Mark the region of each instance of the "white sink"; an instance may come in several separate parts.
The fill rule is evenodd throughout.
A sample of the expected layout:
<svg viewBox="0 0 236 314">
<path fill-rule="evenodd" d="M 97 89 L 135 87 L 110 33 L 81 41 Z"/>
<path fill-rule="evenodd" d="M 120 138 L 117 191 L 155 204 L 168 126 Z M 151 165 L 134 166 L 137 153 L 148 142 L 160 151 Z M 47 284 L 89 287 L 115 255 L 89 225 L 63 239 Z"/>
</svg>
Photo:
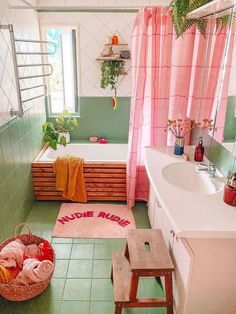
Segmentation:
<svg viewBox="0 0 236 314">
<path fill-rule="evenodd" d="M 183 190 L 188 191 L 193 193 L 206 194 L 212 194 L 222 190 L 224 186 L 224 182 L 218 177 L 214 178 L 210 178 L 208 174 L 203 172 L 197 172 L 196 168 L 196 164 L 189 162 L 175 162 L 177 163 L 172 163 L 166 166 L 162 170 L 162 174 L 165 180 L 169 183 Z"/>
</svg>

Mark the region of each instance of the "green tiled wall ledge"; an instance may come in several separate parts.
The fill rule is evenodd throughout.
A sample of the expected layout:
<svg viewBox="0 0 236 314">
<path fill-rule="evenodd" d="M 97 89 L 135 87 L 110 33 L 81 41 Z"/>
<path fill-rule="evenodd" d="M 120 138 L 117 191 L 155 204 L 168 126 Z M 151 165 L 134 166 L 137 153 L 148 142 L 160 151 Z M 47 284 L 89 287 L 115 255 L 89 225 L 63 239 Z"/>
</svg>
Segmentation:
<svg viewBox="0 0 236 314">
<path fill-rule="evenodd" d="M 75 141 L 78 140 L 87 140 L 89 136 L 94 135 L 101 137 L 105 137 L 112 141 L 128 142 L 129 113 L 130 107 L 130 97 L 118 97 L 118 106 L 116 110 L 113 110 L 112 105 L 112 97 L 79 97 L 79 103 L 80 111 L 79 109 L 78 127 L 73 131 L 71 135 L 71 139 Z M 50 120 L 54 118 L 50 118 Z"/>
</svg>

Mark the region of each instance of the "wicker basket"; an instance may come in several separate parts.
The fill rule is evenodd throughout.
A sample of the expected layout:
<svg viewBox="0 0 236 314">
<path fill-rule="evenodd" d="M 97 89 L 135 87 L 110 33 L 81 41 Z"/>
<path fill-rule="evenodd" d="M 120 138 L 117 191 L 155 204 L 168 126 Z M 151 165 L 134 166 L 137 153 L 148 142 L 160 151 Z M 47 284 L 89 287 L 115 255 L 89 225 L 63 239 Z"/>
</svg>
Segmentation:
<svg viewBox="0 0 236 314">
<path fill-rule="evenodd" d="M 23 286 L 17 285 L 13 283 L 7 284 L 0 284 L 0 295 L 6 299 L 12 301 L 23 301 L 28 300 L 42 293 L 46 289 L 50 282 L 52 277 L 53 273 L 44 281 L 33 284 L 27 286 Z M 16 226 L 15 229 L 15 236 L 8 239 L 0 244 L 0 251 L 10 242 L 16 239 L 20 239 L 25 245 L 34 244 L 38 244 L 46 240 L 33 234 L 30 226 L 24 223 Z M 30 232 L 27 234 L 17 234 L 17 229 L 22 226 L 26 226 Z M 53 262 L 55 265 L 55 254 L 53 248 L 51 247 L 53 253 L 54 259 L 53 257 Z"/>
</svg>

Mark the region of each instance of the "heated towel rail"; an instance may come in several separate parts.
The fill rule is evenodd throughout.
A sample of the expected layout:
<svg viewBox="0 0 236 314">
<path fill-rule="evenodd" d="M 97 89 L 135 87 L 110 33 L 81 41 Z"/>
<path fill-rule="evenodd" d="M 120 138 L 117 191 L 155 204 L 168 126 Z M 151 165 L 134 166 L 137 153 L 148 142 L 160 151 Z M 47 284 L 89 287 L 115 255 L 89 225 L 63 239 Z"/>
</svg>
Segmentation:
<svg viewBox="0 0 236 314">
<path fill-rule="evenodd" d="M 23 88 L 21 88 L 21 81 L 30 79 L 39 78 L 43 78 L 52 75 L 53 71 L 53 66 L 49 63 L 38 63 L 22 64 L 18 64 L 17 55 L 40 55 L 38 56 L 46 55 L 51 55 L 55 54 L 56 50 L 56 46 L 54 42 L 46 41 L 35 40 L 25 39 L 19 39 L 15 38 L 13 26 L 11 23 L 7 25 L 0 25 L 0 29 L 4 29 L 9 30 L 10 34 L 10 39 L 12 52 L 14 71 L 15 79 L 17 96 L 18 100 L 18 106 L 17 110 L 12 108 L 10 111 L 11 117 L 17 116 L 22 117 L 27 110 L 32 106 L 25 108 L 24 104 L 30 101 L 43 97 L 47 96 L 47 85 L 44 83 L 31 86 Z M 47 52 L 41 51 L 22 51 L 18 49 L 16 43 L 23 43 L 40 44 L 42 49 L 42 45 L 50 45 L 53 47 L 52 51 Z M 38 67 L 42 68 L 42 74 L 29 75 L 25 75 L 21 76 L 19 70 L 22 68 L 29 68 Z M 43 93 L 29 98 L 23 99 L 22 92 L 33 90 L 38 88 L 43 88 Z M 48 69 L 45 74 L 44 68 L 47 67 Z"/>
</svg>

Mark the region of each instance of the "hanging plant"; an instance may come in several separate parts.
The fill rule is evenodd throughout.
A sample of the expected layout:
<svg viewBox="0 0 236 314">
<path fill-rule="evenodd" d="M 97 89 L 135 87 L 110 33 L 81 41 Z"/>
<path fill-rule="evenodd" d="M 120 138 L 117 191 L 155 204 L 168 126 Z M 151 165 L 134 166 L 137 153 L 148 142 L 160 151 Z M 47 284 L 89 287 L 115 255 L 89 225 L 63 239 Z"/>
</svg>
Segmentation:
<svg viewBox="0 0 236 314">
<path fill-rule="evenodd" d="M 116 109 L 117 105 L 117 98 L 116 96 L 117 88 L 116 88 L 119 76 L 123 67 L 124 67 L 125 62 L 120 60 L 106 60 L 102 62 L 101 67 L 101 80 L 100 84 L 101 88 L 105 89 L 109 86 L 112 88 L 110 89 L 115 91 L 115 95 L 112 99 L 112 103 L 113 109 Z"/>
<path fill-rule="evenodd" d="M 197 28 L 201 34 L 205 37 L 206 33 L 207 23 L 208 23 L 207 19 L 187 19 L 187 14 L 196 9 L 212 1 L 213 0 L 172 0 L 170 4 L 170 13 L 174 26 L 177 36 L 177 38 L 181 36 L 189 29 L 193 26 L 196 25 Z M 229 16 L 224 16 L 217 19 L 216 20 L 216 29 L 219 29 L 221 26 L 221 31 L 230 21 L 230 16 L 228 15 Z"/>
</svg>

